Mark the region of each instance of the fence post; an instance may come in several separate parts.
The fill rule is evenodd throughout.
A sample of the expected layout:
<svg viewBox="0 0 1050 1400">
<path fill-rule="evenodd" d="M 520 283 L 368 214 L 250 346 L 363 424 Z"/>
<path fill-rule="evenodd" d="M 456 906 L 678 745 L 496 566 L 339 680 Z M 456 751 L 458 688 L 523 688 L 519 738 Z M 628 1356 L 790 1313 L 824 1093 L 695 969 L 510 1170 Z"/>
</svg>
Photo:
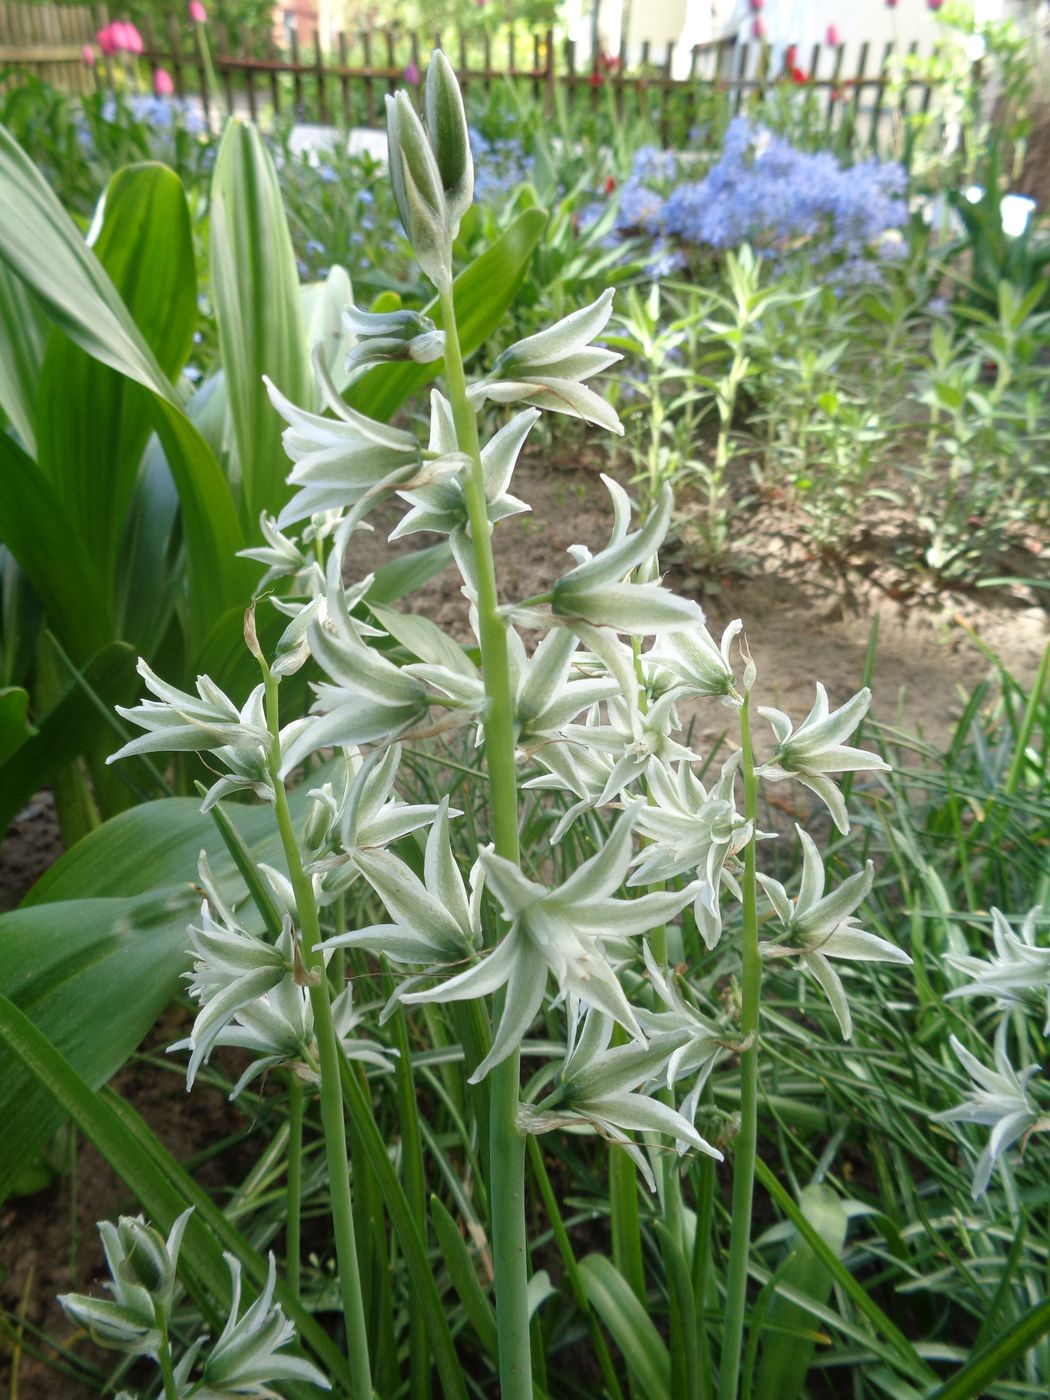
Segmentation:
<svg viewBox="0 0 1050 1400">
<path fill-rule="evenodd" d="M 740 47 L 737 68 L 737 85 L 733 105 L 735 112 L 739 114 L 743 104 L 745 87 L 749 65 L 749 45 L 745 42 Z"/>
<path fill-rule="evenodd" d="M 293 70 L 294 112 L 296 121 L 302 121 L 304 113 L 303 88 L 303 81 L 301 67 L 300 47 L 297 28 L 292 28 L 290 33 Z"/>
<path fill-rule="evenodd" d="M 545 56 L 545 98 L 544 102 L 546 115 L 552 116 L 555 108 L 554 88 L 555 84 L 555 46 L 553 29 L 547 28 L 545 43 L 546 47 Z"/>
<path fill-rule="evenodd" d="M 371 31 L 367 29 L 361 33 L 362 48 L 364 63 L 367 74 L 365 81 L 366 93 L 366 110 L 368 123 L 371 128 L 377 127 L 377 116 L 372 57 L 372 40 Z"/>
<path fill-rule="evenodd" d="M 252 33 L 247 25 L 241 25 L 239 30 L 240 56 L 246 65 L 243 71 L 245 87 L 250 119 L 254 123 L 258 121 L 258 107 L 255 86 L 255 78 L 253 44 Z"/>
<path fill-rule="evenodd" d="M 325 90 L 325 70 L 320 27 L 315 30 L 314 41 L 314 51 L 315 61 L 314 66 L 316 81 L 318 103 L 317 107 L 320 125 L 329 125 L 329 116 Z"/>
<path fill-rule="evenodd" d="M 889 80 L 889 70 L 894 47 L 893 42 L 889 41 L 885 44 L 880 68 L 879 79 L 873 109 L 869 134 L 869 147 L 874 154 L 878 149 L 879 126 L 886 85 Z"/>
<path fill-rule="evenodd" d="M 835 104 L 839 96 L 839 82 L 844 54 L 844 44 L 839 44 L 834 50 L 835 55 L 827 108 L 826 123 L 826 132 L 830 134 L 833 126 L 835 110 Z"/>
<path fill-rule="evenodd" d="M 854 93 L 851 105 L 851 114 L 850 129 L 847 135 L 848 141 L 847 150 L 854 142 L 855 137 L 859 129 L 859 119 L 861 96 L 869 49 L 869 41 L 864 41 L 861 46 L 856 74 L 854 80 Z"/>
<path fill-rule="evenodd" d="M 350 89 L 349 77 L 346 71 L 349 65 L 348 48 L 348 41 L 345 32 L 340 30 L 337 36 L 337 48 L 341 72 L 339 77 L 341 106 L 343 115 L 343 123 L 348 129 L 354 125 Z"/>
</svg>

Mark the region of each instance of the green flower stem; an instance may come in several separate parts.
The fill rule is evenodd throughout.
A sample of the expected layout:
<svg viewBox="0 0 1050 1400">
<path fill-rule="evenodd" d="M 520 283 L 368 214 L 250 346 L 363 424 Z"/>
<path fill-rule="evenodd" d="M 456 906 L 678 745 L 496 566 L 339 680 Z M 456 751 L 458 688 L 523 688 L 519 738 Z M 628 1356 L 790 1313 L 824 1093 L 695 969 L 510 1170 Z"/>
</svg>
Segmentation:
<svg viewBox="0 0 1050 1400">
<path fill-rule="evenodd" d="M 165 1326 L 163 1338 L 158 1353 L 158 1363 L 162 1374 L 164 1400 L 179 1400 L 179 1392 L 175 1377 L 169 1337 Z"/>
<path fill-rule="evenodd" d="M 758 936 L 755 835 L 746 846 L 743 885 L 743 950 L 741 1035 L 751 1043 L 741 1054 L 741 1126 L 735 1141 L 733 1163 L 732 1222 L 727 1277 L 718 1400 L 737 1400 L 747 1298 L 747 1277 L 751 1236 L 752 1204 L 757 1144 L 758 1072 L 758 1042 L 761 970 Z M 757 781 L 755 776 L 750 725 L 750 690 L 745 690 L 740 716 L 745 819 L 754 822 L 757 812 Z"/>
<path fill-rule="evenodd" d="M 304 1088 L 302 1080 L 293 1070 L 289 1077 L 289 1133 L 286 1186 L 287 1203 L 286 1242 L 286 1274 L 288 1286 L 296 1299 L 300 1298 L 302 1170 Z"/>
<path fill-rule="evenodd" d="M 505 622 L 500 615 L 476 416 L 468 399 L 451 286 L 440 291 L 445 347 L 445 369 L 458 445 L 471 462 L 464 486 L 477 573 L 479 626 L 483 670 L 488 708 L 485 720 L 486 755 L 496 853 L 515 863 L 519 861 L 517 792 L 512 706 Z M 500 1378 L 502 1400 L 533 1400 L 527 1290 L 528 1258 L 524 1204 L 525 1140 L 517 1125 L 520 1085 L 520 1056 L 517 1050 L 493 1070 L 490 1077 L 490 1155 L 492 1235 Z"/>
<path fill-rule="evenodd" d="M 698 1330 L 698 1347 L 701 1400 L 711 1400 L 713 1392 L 711 1352 L 706 1317 L 712 1243 L 712 1228 L 716 1182 L 715 1160 L 705 1154 L 700 1159 L 696 1168 L 699 1178 L 697 1189 L 696 1225 L 692 1266 L 693 1288 Z M 709 1083 L 702 1096 L 701 1103 L 707 1107 L 712 1101 Z"/>
<path fill-rule="evenodd" d="M 425 1238 L 427 1228 L 426 1183 L 412 1065 L 407 1013 L 403 1006 L 398 1009 L 393 1021 L 396 1048 L 398 1052 L 396 1071 L 398 1113 L 405 1184 L 405 1192 L 421 1236 Z M 420 1310 L 412 1308 L 409 1319 L 409 1350 L 410 1380 L 409 1393 L 413 1400 L 429 1400 L 431 1363 L 429 1342 L 425 1318 Z M 392 995 L 396 985 L 384 959 L 386 996 Z"/>
<path fill-rule="evenodd" d="M 601 1327 L 592 1309 L 565 1224 L 543 1160 L 542 1151 L 537 1137 L 531 1134 L 527 1140 L 529 1161 L 546 1210 L 551 1227 L 574 1298 L 587 1323 L 608 1394 L 612 1400 L 623 1400 L 622 1392 Z"/>
<path fill-rule="evenodd" d="M 273 740 L 269 762 L 274 788 L 274 811 L 300 920 L 302 960 L 311 984 L 309 988 L 320 1070 L 320 1096 L 332 1214 L 348 1348 L 353 1400 L 368 1400 L 372 1393 L 367 1327 L 364 1312 L 353 1216 L 340 1073 L 340 1050 L 335 1032 L 323 955 L 316 949 L 321 939 L 319 917 L 312 884 L 303 867 L 284 785 L 279 775 L 280 764 L 278 683 L 260 658 L 265 681 L 267 724 Z"/>
</svg>

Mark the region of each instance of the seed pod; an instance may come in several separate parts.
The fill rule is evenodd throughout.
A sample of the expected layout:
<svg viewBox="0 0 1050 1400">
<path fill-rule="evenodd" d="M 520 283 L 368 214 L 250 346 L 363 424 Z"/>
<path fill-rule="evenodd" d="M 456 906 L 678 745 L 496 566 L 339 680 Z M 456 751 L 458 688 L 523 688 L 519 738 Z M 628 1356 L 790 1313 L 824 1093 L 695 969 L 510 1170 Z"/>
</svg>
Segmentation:
<svg viewBox="0 0 1050 1400">
<path fill-rule="evenodd" d="M 453 69 L 442 51 L 436 48 L 432 53 L 427 73 L 424 97 L 427 135 L 437 163 L 447 207 L 450 237 L 454 239 L 458 232 L 460 222 L 473 200 L 474 174 L 466 115 L 460 89 Z"/>
</svg>

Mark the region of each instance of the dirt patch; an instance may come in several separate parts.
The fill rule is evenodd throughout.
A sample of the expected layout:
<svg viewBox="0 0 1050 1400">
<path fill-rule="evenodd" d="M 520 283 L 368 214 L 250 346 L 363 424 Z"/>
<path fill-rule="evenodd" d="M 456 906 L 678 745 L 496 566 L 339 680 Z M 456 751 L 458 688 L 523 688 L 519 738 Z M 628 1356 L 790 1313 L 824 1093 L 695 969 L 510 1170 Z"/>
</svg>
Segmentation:
<svg viewBox="0 0 1050 1400">
<path fill-rule="evenodd" d="M 989 674 L 989 663 L 974 639 L 979 637 L 1023 683 L 1033 679 L 1048 638 L 1048 615 L 1032 588 L 1020 587 L 954 592 L 915 582 L 915 575 L 893 559 L 894 538 L 903 523 L 886 516 L 843 561 L 832 563 L 815 558 L 803 544 L 799 517 L 784 503 L 756 505 L 746 523 L 748 533 L 762 542 L 761 554 L 750 549 L 749 572 L 700 579 L 689 555 L 687 527 L 672 557 L 667 583 L 701 602 L 715 637 L 730 620 L 741 617 L 759 673 L 757 703 L 777 705 L 801 720 L 812 703 L 816 680 L 824 682 L 833 703 L 840 703 L 860 686 L 871 627 L 878 622 L 873 714 L 882 721 L 938 744 L 946 739 L 963 707 L 963 695 Z M 494 536 L 501 598 L 517 601 L 543 590 L 572 564 L 565 552 L 572 543 L 599 549 L 608 538 L 612 517 L 609 495 L 594 470 L 546 465 L 534 458 L 523 460 L 515 474 L 514 493 L 533 506 L 532 512 L 501 522 Z M 358 535 L 347 564 L 355 579 L 391 558 L 434 541 L 423 533 L 388 546 L 386 536 L 400 514 L 397 504 L 373 514 L 375 533 Z M 457 571 L 452 566 L 399 606 L 424 613 L 452 634 L 464 638 L 464 605 Z M 697 743 L 711 742 L 723 727 L 725 712 L 707 704 L 696 709 Z M 1025 550 L 1030 574 L 1037 560 Z"/>
</svg>

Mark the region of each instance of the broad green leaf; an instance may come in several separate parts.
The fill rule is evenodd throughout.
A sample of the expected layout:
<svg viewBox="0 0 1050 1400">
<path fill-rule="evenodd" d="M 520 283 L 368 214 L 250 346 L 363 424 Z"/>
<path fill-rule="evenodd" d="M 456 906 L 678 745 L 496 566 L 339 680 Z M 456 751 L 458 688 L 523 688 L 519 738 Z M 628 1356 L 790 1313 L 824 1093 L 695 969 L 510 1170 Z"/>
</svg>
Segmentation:
<svg viewBox="0 0 1050 1400">
<path fill-rule="evenodd" d="M 547 223 L 547 213 L 537 208 L 525 211 L 498 240 L 456 278 L 453 287 L 459 336 L 463 355 L 470 355 L 488 339 L 513 301 L 527 271 L 531 255 Z M 441 361 L 424 366 L 404 362 L 379 365 L 354 382 L 345 396 L 350 405 L 376 419 L 386 421 L 407 398 L 416 393 L 441 371 Z M 425 309 L 439 328 L 443 322 L 436 297 Z"/>
<path fill-rule="evenodd" d="M 205 440 L 181 410 L 158 398 L 153 401 L 153 421 L 179 494 L 182 530 L 186 548 L 189 601 L 188 631 L 191 655 L 195 655 L 207 636 L 213 619 L 227 609 L 247 606 L 254 573 L 249 561 L 235 557 L 245 543 L 233 498 L 221 468 Z"/>
<path fill-rule="evenodd" d="M 5 413 L 30 454 L 35 453 L 37 388 L 47 335 L 47 321 L 35 299 L 21 280 L 4 264 L 0 262 L 0 411 Z"/>
<path fill-rule="evenodd" d="M 219 149 L 211 189 L 210 222 L 212 292 L 240 482 L 242 524 L 252 535 L 261 511 L 275 512 L 291 495 L 284 482 L 289 468 L 281 443 L 282 420 L 270 404 L 262 377 L 265 373 L 294 404 L 312 404 L 314 399 L 295 259 L 274 164 L 254 126 L 241 120 L 229 121 Z"/>
<path fill-rule="evenodd" d="M 122 643 L 111 643 L 93 657 L 78 676 L 70 679 L 63 692 L 43 714 L 37 716 L 35 729 L 17 751 L 7 757 L 0 772 L 0 830 L 5 830 L 17 811 L 32 795 L 50 782 L 54 774 L 86 750 L 93 735 L 106 733 L 106 723 L 97 706 L 109 707 L 130 700 L 136 686 L 135 657 L 133 649 Z M 113 730 L 114 746 L 118 735 Z"/>
<path fill-rule="evenodd" d="M 8 433 L 0 433 L 0 536 L 24 572 L 44 605 L 49 625 L 75 660 L 85 660 L 112 638 L 111 603 L 85 539 L 55 487 Z"/>
<path fill-rule="evenodd" d="M 27 575 L 9 549 L 0 544 L 0 685 L 24 684 L 31 674 L 35 651 L 43 624 L 44 616 L 43 606 Z"/>
<path fill-rule="evenodd" d="M 7 130 L 0 125 L 0 207 L 5 211 L 0 226 L 0 256 L 45 305 L 51 318 L 90 355 L 158 393 L 170 396 L 172 392 L 147 344 L 143 340 L 108 277 L 36 167 Z"/>
<path fill-rule="evenodd" d="M 230 1300 L 230 1275 L 221 1254 L 225 1248 L 241 1260 L 247 1279 L 260 1290 L 268 1273 L 266 1262 L 152 1134 L 140 1117 L 114 1094 L 95 1094 L 49 1041 L 6 997 L 0 995 L 0 1041 L 21 1061 L 97 1149 L 133 1193 L 153 1223 L 164 1233 L 188 1204 L 194 1206 L 180 1253 L 179 1272 L 212 1329 L 220 1328 Z M 281 1282 L 276 1294 L 302 1341 L 309 1346 L 337 1385 L 348 1386 L 348 1367 L 339 1350 Z"/>
<path fill-rule="evenodd" d="M 591 1305 L 599 1315 L 622 1353 L 628 1361 L 641 1393 L 651 1400 L 671 1400 L 671 1360 L 665 1344 L 643 1305 L 612 1261 L 603 1255 L 591 1254 L 580 1261 L 579 1270 Z"/>
<path fill-rule="evenodd" d="M 178 884 L 188 888 L 196 878 L 198 853 L 205 849 L 217 865 L 216 874 L 221 878 L 225 855 L 222 841 L 212 822 L 200 810 L 200 799 L 178 797 L 145 803 L 110 819 L 75 845 L 38 881 L 23 902 L 22 908 L 83 898 L 133 897 Z M 262 859 L 279 865 L 277 836 L 268 839 L 274 824 L 271 809 L 261 806 L 242 806 L 230 803 L 226 807 L 241 833 Z"/>
<path fill-rule="evenodd" d="M 186 969 L 186 925 L 199 909 L 200 897 L 195 885 L 199 852 L 205 850 L 218 880 L 234 879 L 234 867 L 221 834 L 194 798 L 169 798 L 124 811 L 79 841 L 33 887 L 20 909 L 0 917 L 0 989 L 30 1015 L 91 1087 L 99 1087 L 126 1061 L 178 987 L 179 973 Z M 0 1138 L 0 1196 L 19 1165 L 40 1147 L 55 1125 L 45 1092 L 18 1074 L 0 1054 L 0 1119 L 8 1129 Z M 228 804 L 224 812 L 258 860 L 283 869 L 280 842 L 269 806 Z M 302 821 L 307 805 L 306 784 L 289 798 L 294 821 Z M 323 781 L 323 767 L 313 776 Z"/>
<path fill-rule="evenodd" d="M 151 392 L 93 356 L 56 328 L 52 333 L 41 371 L 37 459 L 87 537 L 108 590 L 113 593 L 120 566 L 125 525 L 151 426 Z M 101 227 L 92 249 L 166 378 L 175 376 L 188 355 L 197 318 L 196 278 L 190 218 L 183 187 L 175 173 L 164 166 L 154 163 L 126 167 L 113 177 L 103 198 Z"/>
<path fill-rule="evenodd" d="M 179 504 L 177 491 L 158 437 L 154 434 L 147 446 L 130 506 L 125 519 L 114 609 L 117 631 L 145 657 L 155 659 L 179 601 L 182 572 L 181 542 L 178 529 Z"/>
<path fill-rule="evenodd" d="M 755 1400 L 794 1400 L 801 1392 L 815 1349 L 813 1316 L 800 1304 L 776 1295 L 766 1317 L 776 1327 L 768 1332 L 762 1345 L 761 1361 L 754 1393 Z M 799 1207 L 804 1216 L 836 1258 L 840 1258 L 845 1241 L 848 1221 L 843 1203 L 836 1193 L 825 1186 L 811 1185 L 801 1191 Z M 809 1243 L 797 1236 L 791 1243 L 791 1254 L 779 1279 L 784 1285 L 822 1305 L 827 1302 L 834 1280 L 826 1264 Z"/>
<path fill-rule="evenodd" d="M 102 1085 L 122 1066 L 178 991 L 181 975 L 189 966 L 187 925 L 200 901 L 187 880 L 180 886 L 157 891 L 157 898 L 85 899 L 16 910 L 0 916 L 0 946 L 3 968 L 0 989 L 75 1066 L 88 1085 Z M 62 1109 L 41 1092 L 31 1073 L 8 1051 L 0 1049 L 0 1120 L 5 1124 L 0 1146 L 0 1199 L 7 1193 L 22 1168 L 62 1120 Z"/>
<path fill-rule="evenodd" d="M 153 425 L 160 436 L 179 492 L 188 563 L 191 638 L 203 639 L 209 617 L 248 596 L 240 581 L 247 576 L 231 556 L 244 544 L 231 490 L 212 451 L 184 414 L 173 389 L 102 266 L 31 161 L 4 128 L 0 129 L 0 259 L 30 288 L 55 323 L 85 352 L 154 392 Z M 78 654 L 89 654 L 113 635 L 107 627 L 106 634 Z M 74 531 L 66 538 L 71 545 L 79 536 Z"/>
<path fill-rule="evenodd" d="M 0 765 L 4 764 L 37 732 L 27 719 L 29 695 L 21 687 L 7 687 L 0 690 Z M 2 829 L 6 830 L 6 822 Z"/>
</svg>

